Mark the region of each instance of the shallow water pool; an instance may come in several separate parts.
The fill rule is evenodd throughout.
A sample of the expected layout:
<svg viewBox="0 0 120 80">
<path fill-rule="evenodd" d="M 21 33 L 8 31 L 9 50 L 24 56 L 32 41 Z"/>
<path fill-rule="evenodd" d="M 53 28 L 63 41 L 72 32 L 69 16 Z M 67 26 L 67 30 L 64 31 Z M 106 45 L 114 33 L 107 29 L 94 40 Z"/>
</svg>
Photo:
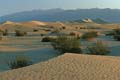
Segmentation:
<svg viewBox="0 0 120 80">
<path fill-rule="evenodd" d="M 21 51 L 17 52 L 0 52 L 0 72 L 5 71 L 10 69 L 7 64 L 7 61 L 14 59 L 15 57 L 19 55 L 23 55 L 27 56 L 35 63 L 36 63 L 48 60 L 55 57 L 59 56 L 61 54 L 57 54 L 59 53 L 51 48 L 43 48 L 45 49 L 35 50 L 20 52 Z"/>
</svg>

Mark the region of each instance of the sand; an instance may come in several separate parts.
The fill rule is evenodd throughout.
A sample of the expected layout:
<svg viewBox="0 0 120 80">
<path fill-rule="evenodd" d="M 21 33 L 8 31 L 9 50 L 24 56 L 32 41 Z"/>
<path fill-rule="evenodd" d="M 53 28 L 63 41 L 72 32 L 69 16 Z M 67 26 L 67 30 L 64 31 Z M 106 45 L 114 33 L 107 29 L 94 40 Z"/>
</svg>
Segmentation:
<svg viewBox="0 0 120 80">
<path fill-rule="evenodd" d="M 47 47 L 51 48 L 51 47 L 50 43 L 43 43 L 41 42 L 42 38 L 41 36 L 27 36 L 23 37 L 25 36 L 21 37 L 15 37 L 9 36 L 5 36 L 1 38 L 3 39 L 1 40 L 0 41 L 0 51 L 3 52 L 19 51 L 23 51 L 36 50 L 44 48 L 49 48 Z"/>
<path fill-rule="evenodd" d="M 3 80 L 120 80 L 120 59 L 119 57 L 105 56 L 101 56 L 89 55 L 73 54 L 67 53 L 63 55 L 58 57 L 45 62 L 40 63 L 27 67 L 14 70 L 0 73 L 0 78 Z"/>
</svg>

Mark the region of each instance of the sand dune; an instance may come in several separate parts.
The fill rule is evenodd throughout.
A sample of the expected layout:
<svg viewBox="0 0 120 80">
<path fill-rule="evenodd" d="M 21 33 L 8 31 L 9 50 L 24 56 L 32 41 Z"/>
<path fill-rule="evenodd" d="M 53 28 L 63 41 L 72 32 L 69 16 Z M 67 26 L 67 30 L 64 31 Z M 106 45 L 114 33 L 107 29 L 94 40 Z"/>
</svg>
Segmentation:
<svg viewBox="0 0 120 80">
<path fill-rule="evenodd" d="M 120 62 L 119 57 L 115 57 L 99 56 L 88 55 L 72 54 L 69 53 L 61 56 L 60 56 L 57 58 L 44 62 L 27 67 L 15 70 L 5 72 L 1 73 L 0 74 L 0 78 L 3 80 L 120 80 Z"/>
<path fill-rule="evenodd" d="M 3 25 L 14 24 L 20 24 L 15 22 L 9 21 L 7 21 L 2 24 Z"/>
<path fill-rule="evenodd" d="M 32 21 L 30 22 L 41 26 L 45 26 L 47 24 L 44 22 L 36 21 Z"/>
</svg>

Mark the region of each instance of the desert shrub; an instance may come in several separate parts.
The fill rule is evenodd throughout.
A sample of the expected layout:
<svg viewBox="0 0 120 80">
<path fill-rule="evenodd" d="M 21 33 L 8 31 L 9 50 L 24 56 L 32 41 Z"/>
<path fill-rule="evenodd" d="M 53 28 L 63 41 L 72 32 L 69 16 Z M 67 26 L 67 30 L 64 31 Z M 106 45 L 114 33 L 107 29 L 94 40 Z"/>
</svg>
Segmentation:
<svg viewBox="0 0 120 80">
<path fill-rule="evenodd" d="M 113 36 L 114 34 L 114 32 L 112 31 L 108 32 L 104 35 L 109 36 Z"/>
<path fill-rule="evenodd" d="M 26 36 L 27 34 L 27 32 L 21 31 L 19 30 L 15 30 L 16 37 L 17 36 Z"/>
<path fill-rule="evenodd" d="M 77 34 L 76 38 L 77 36 L 77 39 L 80 39 L 81 38 L 79 34 Z"/>
<path fill-rule="evenodd" d="M 78 39 L 80 39 L 80 35 L 75 33 L 76 32 L 72 32 L 68 35 L 76 37 Z"/>
<path fill-rule="evenodd" d="M 39 34 L 42 36 L 44 36 L 44 34 Z"/>
<path fill-rule="evenodd" d="M 53 33 L 59 33 L 61 31 L 58 29 L 56 29 L 51 32 Z"/>
<path fill-rule="evenodd" d="M 82 39 L 89 39 L 96 38 L 98 36 L 97 32 L 93 31 L 89 32 L 87 32 L 82 35 Z"/>
<path fill-rule="evenodd" d="M 80 27 L 80 29 L 86 29 L 86 27 Z"/>
<path fill-rule="evenodd" d="M 38 29 L 34 29 L 33 32 L 38 32 L 39 30 Z"/>
<path fill-rule="evenodd" d="M 64 27 L 63 25 L 62 29 L 66 29 L 65 25 Z"/>
<path fill-rule="evenodd" d="M 42 42 L 51 42 L 55 39 L 54 38 L 48 37 L 44 37 L 42 40 Z"/>
<path fill-rule="evenodd" d="M 58 36 L 57 39 L 52 42 L 52 45 L 54 49 L 59 51 L 61 53 L 68 53 L 66 52 L 71 53 L 81 53 L 82 51 L 80 47 L 80 43 L 78 39 L 74 37 Z"/>
<path fill-rule="evenodd" d="M 76 33 L 74 32 L 72 32 L 68 35 L 72 36 L 76 36 Z"/>
<path fill-rule="evenodd" d="M 110 53 L 110 49 L 109 48 L 106 44 L 101 41 L 99 41 L 95 42 L 92 46 L 86 48 L 88 49 L 88 54 L 99 55 L 106 55 Z"/>
<path fill-rule="evenodd" d="M 120 29 L 114 29 L 113 31 L 114 33 L 113 38 L 117 40 L 118 41 L 120 41 Z"/>
<path fill-rule="evenodd" d="M 113 29 L 113 30 L 115 34 L 119 34 L 120 36 L 120 29 L 119 28 L 117 29 Z"/>
<path fill-rule="evenodd" d="M 6 28 L 4 32 L 3 30 L 3 36 L 9 35 L 8 34 L 8 30 Z"/>
<path fill-rule="evenodd" d="M 32 62 L 28 57 L 24 56 L 15 56 L 17 57 L 13 60 L 7 62 L 7 63 L 9 67 L 9 68 L 14 69 L 15 69 L 28 66 L 32 64 Z"/>
<path fill-rule="evenodd" d="M 1 36 L 5 36 L 8 35 L 8 30 L 6 29 L 4 30 L 0 30 L 0 34 Z"/>
<path fill-rule="evenodd" d="M 42 36 L 44 36 L 44 34 L 39 34 Z"/>
<path fill-rule="evenodd" d="M 120 41 L 120 35 L 116 34 L 113 36 L 114 38 L 115 39 L 118 41 Z"/>
</svg>

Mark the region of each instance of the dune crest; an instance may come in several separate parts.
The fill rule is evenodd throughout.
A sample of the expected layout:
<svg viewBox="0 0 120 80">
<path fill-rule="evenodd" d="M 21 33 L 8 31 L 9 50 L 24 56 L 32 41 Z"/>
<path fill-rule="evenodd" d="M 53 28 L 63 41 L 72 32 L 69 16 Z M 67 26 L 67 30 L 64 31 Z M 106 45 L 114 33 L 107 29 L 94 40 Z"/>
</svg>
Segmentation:
<svg viewBox="0 0 120 80">
<path fill-rule="evenodd" d="M 45 26 L 46 24 L 46 23 L 38 21 L 33 20 L 33 21 L 30 22 L 41 26 Z"/>
<path fill-rule="evenodd" d="M 10 71 L 5 72 L 1 73 L 0 72 L 0 77 L 4 80 L 14 80 L 12 79 L 19 80 L 120 80 L 120 61 L 119 57 L 115 57 L 101 56 L 85 55 L 77 54 L 73 54 L 67 53 L 69 54 L 65 54 L 56 58 L 52 59 L 48 61 L 37 64 L 27 67 Z"/>
</svg>

